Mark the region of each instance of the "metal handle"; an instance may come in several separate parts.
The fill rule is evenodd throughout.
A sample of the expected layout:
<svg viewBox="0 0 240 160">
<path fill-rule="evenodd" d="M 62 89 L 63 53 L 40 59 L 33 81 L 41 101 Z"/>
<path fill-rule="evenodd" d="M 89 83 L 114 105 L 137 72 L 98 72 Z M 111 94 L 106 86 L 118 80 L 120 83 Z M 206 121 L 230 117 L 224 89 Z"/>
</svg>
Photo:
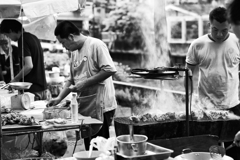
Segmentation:
<svg viewBox="0 0 240 160">
<path fill-rule="evenodd" d="M 129 127 L 130 141 L 130 142 L 134 142 L 135 138 L 134 140 L 134 136 L 133 125 L 131 124 L 130 123 Z"/>
<path fill-rule="evenodd" d="M 137 145 L 133 143 L 132 145 L 131 143 L 131 146 L 134 152 L 138 152 L 138 145 Z"/>
<path fill-rule="evenodd" d="M 193 151 L 189 148 L 186 148 L 182 150 L 182 154 L 187 154 L 192 152 Z"/>
</svg>

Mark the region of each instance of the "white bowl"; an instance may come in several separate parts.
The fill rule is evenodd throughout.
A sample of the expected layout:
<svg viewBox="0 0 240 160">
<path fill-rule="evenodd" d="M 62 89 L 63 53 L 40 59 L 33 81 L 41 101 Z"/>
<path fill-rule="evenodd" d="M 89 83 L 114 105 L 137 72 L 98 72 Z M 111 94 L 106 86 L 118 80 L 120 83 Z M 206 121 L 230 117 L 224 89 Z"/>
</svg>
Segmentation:
<svg viewBox="0 0 240 160">
<path fill-rule="evenodd" d="M 89 151 L 83 151 L 74 153 L 73 156 L 74 157 L 78 160 L 94 160 L 99 157 L 99 155 L 103 152 L 99 151 L 93 150 L 90 158 L 88 158 Z"/>
</svg>

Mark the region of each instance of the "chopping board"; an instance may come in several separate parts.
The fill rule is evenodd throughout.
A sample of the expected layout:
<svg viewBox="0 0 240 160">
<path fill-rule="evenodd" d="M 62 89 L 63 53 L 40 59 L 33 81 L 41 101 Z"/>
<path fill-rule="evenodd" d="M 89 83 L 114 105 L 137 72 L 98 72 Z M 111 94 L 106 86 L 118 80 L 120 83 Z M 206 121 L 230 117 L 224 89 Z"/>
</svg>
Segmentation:
<svg viewBox="0 0 240 160">
<path fill-rule="evenodd" d="M 41 128 L 41 125 L 26 125 L 12 124 L 13 125 L 8 125 L 2 126 L 2 130 L 5 131 L 13 131 L 13 129 L 16 130 L 24 130 L 29 129 L 27 130 L 32 129 L 37 129 Z"/>
<path fill-rule="evenodd" d="M 80 116 L 79 119 L 80 120 L 76 123 L 72 123 L 70 119 L 67 119 L 66 124 L 61 124 L 55 123 L 48 125 L 46 125 L 44 121 L 40 122 L 41 125 L 43 129 L 56 128 L 71 127 L 80 126 L 81 124 L 84 125 L 89 125 L 91 124 L 102 125 L 103 122 L 97 119 L 92 118 L 90 117 Z M 82 122 L 83 119 L 83 124 Z"/>
</svg>

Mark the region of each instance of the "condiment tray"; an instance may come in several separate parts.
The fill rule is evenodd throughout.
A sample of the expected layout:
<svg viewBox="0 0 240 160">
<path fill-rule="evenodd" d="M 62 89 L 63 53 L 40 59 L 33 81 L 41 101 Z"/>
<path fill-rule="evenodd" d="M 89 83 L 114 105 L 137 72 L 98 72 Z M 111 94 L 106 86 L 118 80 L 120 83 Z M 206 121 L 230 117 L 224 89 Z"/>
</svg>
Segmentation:
<svg viewBox="0 0 240 160">
<path fill-rule="evenodd" d="M 153 159 L 162 160 L 168 159 L 171 155 L 172 152 L 173 154 L 173 150 L 169 149 L 159 146 L 155 145 L 151 143 L 147 142 L 147 144 L 146 151 L 144 155 L 128 156 L 121 154 L 118 152 L 116 152 L 116 155 L 121 156 L 121 157 L 133 160 L 149 160 Z"/>
</svg>

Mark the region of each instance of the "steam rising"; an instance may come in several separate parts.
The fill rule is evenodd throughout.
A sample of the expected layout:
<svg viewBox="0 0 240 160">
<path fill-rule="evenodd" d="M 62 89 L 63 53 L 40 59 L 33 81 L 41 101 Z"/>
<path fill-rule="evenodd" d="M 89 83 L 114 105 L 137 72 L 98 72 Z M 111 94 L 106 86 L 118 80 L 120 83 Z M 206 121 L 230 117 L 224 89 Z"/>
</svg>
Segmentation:
<svg viewBox="0 0 240 160">
<path fill-rule="evenodd" d="M 144 66 L 148 68 L 152 68 L 164 66 L 164 67 L 169 66 L 170 59 L 169 58 L 168 54 L 169 46 L 167 40 L 167 26 L 165 8 L 165 0 L 143 0 L 142 4 L 141 4 L 137 10 L 142 15 L 141 20 L 141 28 L 142 32 L 145 42 L 146 47 L 145 49 L 146 54 L 148 55 L 143 65 Z"/>
<path fill-rule="evenodd" d="M 141 20 L 140 24 L 142 33 L 145 41 L 145 50 L 146 58 L 142 65 L 146 68 L 152 69 L 158 67 L 169 67 L 170 58 L 168 54 L 169 52 L 169 45 L 167 41 L 167 27 L 165 7 L 165 0 L 143 0 L 141 4 L 137 9 L 141 16 Z M 168 112 L 183 111 L 185 104 L 181 101 L 176 99 L 172 93 L 166 92 L 162 90 L 154 94 L 145 97 L 144 101 L 148 103 L 151 108 L 150 110 L 145 108 L 144 112 L 156 112 L 161 113 Z M 163 81 L 161 81 L 157 87 L 162 89 Z M 142 107 L 140 107 L 139 111 L 135 110 L 135 112 L 143 113 Z M 154 81 L 153 79 L 148 81 Z"/>
</svg>

